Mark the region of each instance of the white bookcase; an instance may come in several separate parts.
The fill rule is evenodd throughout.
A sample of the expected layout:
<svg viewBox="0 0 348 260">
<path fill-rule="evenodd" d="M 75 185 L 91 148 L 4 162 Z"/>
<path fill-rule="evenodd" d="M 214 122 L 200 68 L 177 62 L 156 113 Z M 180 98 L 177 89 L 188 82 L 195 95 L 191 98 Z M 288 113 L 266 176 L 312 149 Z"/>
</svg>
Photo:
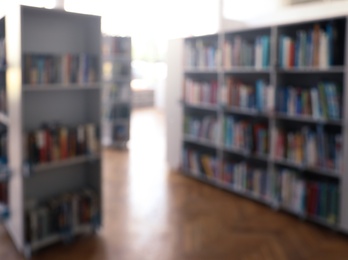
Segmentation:
<svg viewBox="0 0 348 260">
<path fill-rule="evenodd" d="M 103 119 L 102 126 L 103 124 L 102 143 L 108 147 L 124 147 L 130 139 L 130 121 L 132 93 L 131 91 L 130 84 L 132 76 L 132 71 L 131 66 L 132 54 L 131 50 L 132 46 L 130 37 L 109 36 L 103 36 L 102 40 L 103 76 Z"/>
<path fill-rule="evenodd" d="M 348 136 L 347 123 L 348 119 L 347 62 L 347 17 L 334 17 L 268 27 L 243 29 L 202 36 L 185 38 L 175 50 L 183 52 L 184 62 L 174 61 L 177 65 L 184 64 L 181 73 L 176 79 L 183 79 L 183 83 L 176 81 L 176 87 L 182 89 L 182 134 L 172 133 L 169 140 L 174 136 L 181 139 L 181 151 L 176 149 L 177 153 L 181 153 L 181 165 L 184 173 L 203 182 L 260 202 L 278 210 L 288 212 L 307 220 L 344 232 L 348 232 L 348 199 L 347 186 L 348 182 L 347 167 Z M 311 89 L 317 88 L 320 92 L 321 84 L 331 91 L 317 95 L 327 100 L 317 102 L 326 103 L 326 116 L 314 116 L 314 101 L 319 99 L 306 97 Z M 267 102 L 261 110 L 257 104 L 256 86 L 258 79 L 268 83 Z M 267 61 L 260 60 L 256 63 L 253 57 L 263 57 L 253 43 L 266 41 L 266 45 Z M 296 95 L 284 101 L 285 91 L 291 91 L 292 86 L 296 86 Z M 316 136 L 316 149 L 308 148 L 310 139 Z M 340 116 L 333 117 L 335 104 L 329 102 L 337 102 Z M 300 53 L 297 58 L 292 54 L 302 48 L 309 56 Z M 263 148 L 256 142 L 257 138 L 264 138 Z M 316 47 L 307 47 L 315 41 L 322 42 Z M 321 160 L 310 158 L 316 151 Z M 287 102 L 295 101 L 297 105 L 290 108 Z M 232 51 L 228 44 L 240 47 Z M 243 97 L 236 88 L 244 89 Z M 289 48 L 290 52 L 285 54 L 282 48 Z M 245 101 L 249 95 L 256 100 Z M 248 123 L 259 128 L 247 128 Z M 241 95 L 232 102 L 233 95 Z M 215 124 L 215 131 L 207 131 Z M 178 163 L 171 159 L 171 164 L 175 166 Z M 331 55 L 330 61 L 326 65 L 326 59 Z M 297 45 L 297 39 L 304 45 Z M 334 87 L 337 93 L 331 92 Z M 202 126 L 198 132 L 198 124 Z M 287 148 L 281 152 L 282 146 Z"/>
<path fill-rule="evenodd" d="M 18 250 L 28 256 L 34 251 L 58 241 L 73 237 L 75 235 L 93 231 L 101 225 L 102 214 L 101 205 L 101 154 L 97 143 L 93 143 L 94 149 L 77 156 L 77 153 L 66 158 L 33 164 L 26 161 L 25 143 L 27 139 L 26 133 L 40 128 L 43 123 L 58 122 L 68 127 L 76 127 L 80 125 L 91 124 L 95 126 L 94 131 L 100 128 L 101 118 L 101 82 L 100 54 L 101 48 L 100 17 L 66 12 L 59 10 L 53 10 L 14 5 L 9 8 L 6 18 L 6 40 L 7 68 L 6 72 L 7 86 L 9 141 L 9 166 L 12 172 L 9 188 L 9 205 L 12 215 L 6 223 L 6 227 Z M 28 240 L 26 236 L 31 227 L 27 220 L 27 210 L 36 203 L 41 205 L 49 200 L 67 193 L 76 192 L 86 188 L 92 189 L 95 193 L 99 202 L 92 205 L 97 205 L 93 214 L 93 221 L 83 225 L 78 225 L 72 221 L 69 229 L 65 234 L 61 232 L 45 234 L 39 238 Z M 61 79 L 53 83 L 34 83 L 26 82 L 27 68 L 25 62 L 25 55 L 50 55 L 60 58 L 67 54 L 78 55 L 89 55 L 94 57 L 94 78 L 90 79 L 90 70 L 82 75 L 88 75 L 88 79 L 65 82 Z M 73 71 L 69 66 L 68 72 Z M 85 139 L 88 134 L 84 132 Z"/>
</svg>

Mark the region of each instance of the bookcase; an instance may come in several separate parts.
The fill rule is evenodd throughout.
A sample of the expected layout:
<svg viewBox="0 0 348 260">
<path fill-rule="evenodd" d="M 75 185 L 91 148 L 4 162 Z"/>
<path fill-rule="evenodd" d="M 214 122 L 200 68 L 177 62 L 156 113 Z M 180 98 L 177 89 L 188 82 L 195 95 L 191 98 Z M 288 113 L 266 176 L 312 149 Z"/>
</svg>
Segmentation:
<svg viewBox="0 0 348 260">
<path fill-rule="evenodd" d="M 101 183 L 100 125 L 101 121 L 101 46 L 100 17 L 65 12 L 61 10 L 53 10 L 14 5 L 10 5 L 6 17 L 6 73 L 8 113 L 8 162 L 12 174 L 9 180 L 9 206 L 11 215 L 5 225 L 18 250 L 28 257 L 35 251 L 58 241 L 71 241 L 75 235 L 91 233 L 99 228 L 102 222 Z"/>
<path fill-rule="evenodd" d="M 130 138 L 130 121 L 131 99 L 132 94 L 130 86 L 131 76 L 131 37 L 103 36 L 102 50 L 103 62 L 103 130 L 102 139 L 103 145 L 110 147 L 124 147 Z"/>
<path fill-rule="evenodd" d="M 348 148 L 347 65 L 347 17 L 334 17 L 326 19 L 231 31 L 223 31 L 216 34 L 185 38 L 183 42 L 184 57 L 183 88 L 182 171 L 187 175 L 201 181 L 262 203 L 279 210 L 342 232 L 348 232 L 348 177 L 346 170 L 348 166 L 346 160 Z"/>
<path fill-rule="evenodd" d="M 7 152 L 8 152 L 7 145 L 8 121 L 6 99 L 6 64 L 5 41 L 5 17 L 0 18 L 0 221 L 5 221 L 9 218 L 8 197 L 8 181 L 11 175 L 8 167 Z"/>
</svg>

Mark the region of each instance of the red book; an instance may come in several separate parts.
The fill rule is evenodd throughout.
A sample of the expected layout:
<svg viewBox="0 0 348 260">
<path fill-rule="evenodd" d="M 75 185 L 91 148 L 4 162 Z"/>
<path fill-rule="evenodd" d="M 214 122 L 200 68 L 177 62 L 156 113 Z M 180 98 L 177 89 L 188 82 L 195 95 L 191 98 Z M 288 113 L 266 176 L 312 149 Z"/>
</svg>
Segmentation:
<svg viewBox="0 0 348 260">
<path fill-rule="evenodd" d="M 291 40 L 290 43 L 290 47 L 289 56 L 290 54 L 288 61 L 289 59 L 289 67 L 294 67 L 295 61 L 295 45 L 293 40 Z"/>
</svg>

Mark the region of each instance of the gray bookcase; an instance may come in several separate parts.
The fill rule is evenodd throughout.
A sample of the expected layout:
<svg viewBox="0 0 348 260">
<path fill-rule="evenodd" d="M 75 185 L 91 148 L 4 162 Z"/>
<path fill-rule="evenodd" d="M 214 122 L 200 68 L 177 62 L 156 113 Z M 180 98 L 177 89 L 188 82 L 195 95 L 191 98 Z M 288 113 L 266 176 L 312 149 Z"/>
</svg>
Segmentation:
<svg viewBox="0 0 348 260">
<path fill-rule="evenodd" d="M 347 173 L 348 133 L 347 126 L 348 118 L 347 63 L 347 17 L 334 17 L 321 20 L 308 21 L 269 27 L 251 28 L 201 36 L 185 38 L 180 47 L 184 54 L 184 64 L 182 76 L 178 77 L 183 79 L 182 98 L 182 134 L 175 135 L 182 139 L 181 166 L 184 173 L 203 182 L 260 202 L 278 210 L 288 212 L 305 219 L 344 232 L 348 232 L 348 178 Z M 326 113 L 326 117 L 314 115 L 313 101 L 325 96 L 326 111 L 321 108 L 320 113 Z M 309 93 L 321 90 L 321 83 L 326 92 L 315 99 Z M 306 51 L 297 55 L 285 52 L 285 48 L 294 53 L 301 53 L 301 43 Z M 245 96 L 234 99 L 236 94 L 240 95 L 243 90 Z M 261 43 L 261 51 L 252 44 Z M 304 47 L 315 42 L 317 47 Z M 262 88 L 256 87 L 261 82 L 265 83 Z M 312 158 L 313 151 L 317 152 L 317 157 Z M 232 50 L 229 45 L 240 48 Z M 313 48 L 319 48 L 315 55 Z M 289 93 L 294 96 L 290 101 Z M 335 115 L 338 110 L 341 116 Z M 296 100 L 294 104 L 287 103 Z"/>
<path fill-rule="evenodd" d="M 108 36 L 103 36 L 102 42 L 103 72 L 103 123 L 102 144 L 108 147 L 124 147 L 130 139 L 130 125 L 131 103 L 132 92 L 131 91 L 130 84 L 132 76 L 131 62 L 132 58 L 132 54 L 131 50 L 132 46 L 130 37 Z"/>
<path fill-rule="evenodd" d="M 101 201 L 101 155 L 96 132 L 100 130 L 101 116 L 101 77 L 100 58 L 101 48 L 100 17 L 32 7 L 11 5 L 5 17 L 6 21 L 6 44 L 7 66 L 6 70 L 7 88 L 9 140 L 9 164 L 12 174 L 9 185 L 9 207 L 11 211 L 11 216 L 5 224 L 10 235 L 18 250 L 28 256 L 35 251 L 53 243 L 64 240 L 69 240 L 78 234 L 90 233 L 100 227 L 102 218 Z M 41 127 L 43 123 L 58 122 L 67 127 L 75 128 L 82 125 L 91 124 L 89 134 L 83 129 L 77 140 L 85 142 L 89 135 L 88 150 L 84 150 L 83 154 L 69 152 L 68 156 L 37 162 L 28 160 L 27 142 L 28 138 L 27 131 L 35 131 Z M 68 217 L 65 230 L 55 231 L 44 226 L 45 232 L 41 230 L 41 235 L 32 235 L 33 227 L 37 228 L 38 222 L 46 222 L 52 212 L 44 211 L 44 217 L 40 218 L 36 214 L 35 225 L 32 218 L 27 217 L 30 211 L 66 194 L 73 194 L 87 188 L 93 191 L 97 202 L 90 202 L 90 208 L 94 207 L 87 220 L 74 221 L 81 216 Z M 54 80 L 46 79 L 50 77 L 39 75 L 48 67 L 40 68 L 35 72 L 28 71 L 27 58 L 42 55 L 54 56 L 56 60 L 63 62 L 63 57 L 71 54 L 84 56 L 79 61 L 81 70 L 78 79 L 72 80 L 78 73 L 71 68 L 71 59 L 67 69 L 70 79 L 66 81 L 61 74 Z M 75 208 L 67 202 L 64 206 L 68 208 L 69 212 L 81 212 Z M 31 77 L 36 79 L 31 82 L 27 79 L 29 73 Z M 62 71 L 67 68 L 56 64 Z M 29 66 L 43 66 L 33 63 Z M 32 238 L 28 240 L 28 232 Z M 36 78 L 46 78 L 42 81 Z M 82 201 L 77 198 L 78 204 Z M 60 151 L 60 157 L 64 152 Z"/>
</svg>

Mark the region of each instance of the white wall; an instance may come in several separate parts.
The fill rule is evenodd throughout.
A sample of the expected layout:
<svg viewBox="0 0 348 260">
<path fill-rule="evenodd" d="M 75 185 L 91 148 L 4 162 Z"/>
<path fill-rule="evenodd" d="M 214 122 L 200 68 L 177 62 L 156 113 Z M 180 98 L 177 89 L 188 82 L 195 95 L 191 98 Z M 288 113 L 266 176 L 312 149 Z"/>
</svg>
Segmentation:
<svg viewBox="0 0 348 260">
<path fill-rule="evenodd" d="M 172 169 L 179 169 L 181 162 L 182 126 L 182 107 L 179 100 L 182 98 L 183 73 L 183 64 L 182 60 L 183 54 L 183 39 L 177 39 L 168 41 L 168 49 L 167 56 L 168 72 L 166 84 L 165 104 L 166 124 L 166 139 L 167 147 L 166 156 L 169 168 Z"/>
<path fill-rule="evenodd" d="M 247 10 L 237 6 L 233 11 L 225 5 L 226 9 L 224 13 L 225 17 L 229 19 L 234 19 L 243 22 L 249 26 L 266 26 L 275 24 L 279 24 L 310 20 L 323 18 L 337 16 L 348 15 L 348 0 L 334 0 L 328 1 L 307 3 L 294 5 L 289 5 L 289 0 L 244 0 L 241 2 L 248 2 L 254 11 L 248 14 Z M 259 2 L 263 2 L 266 1 L 268 9 L 262 8 L 258 9 L 253 3 Z M 232 4 L 235 0 L 225 0 L 228 4 Z"/>
</svg>

